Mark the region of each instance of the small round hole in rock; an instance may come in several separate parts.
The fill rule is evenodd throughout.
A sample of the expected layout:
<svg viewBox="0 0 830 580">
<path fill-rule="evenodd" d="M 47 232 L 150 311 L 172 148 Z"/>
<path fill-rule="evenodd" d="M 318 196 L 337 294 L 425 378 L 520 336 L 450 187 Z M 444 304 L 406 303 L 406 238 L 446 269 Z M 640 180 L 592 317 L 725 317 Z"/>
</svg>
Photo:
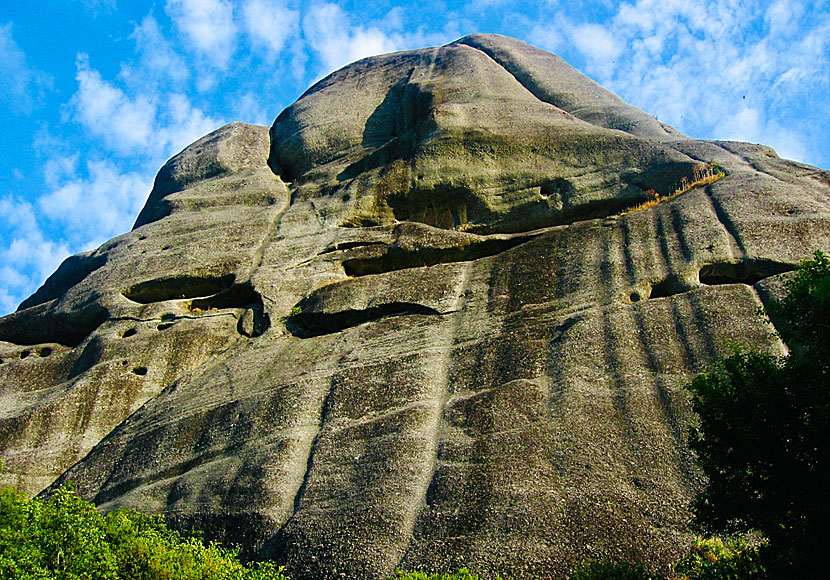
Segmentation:
<svg viewBox="0 0 830 580">
<path fill-rule="evenodd" d="M 174 323 L 162 323 L 157 326 L 157 329 L 161 331 L 169 328 L 174 325 L 172 324 Z"/>
<path fill-rule="evenodd" d="M 638 302 L 641 298 L 638 292 L 632 292 L 629 297 L 631 302 Z"/>
<path fill-rule="evenodd" d="M 43 358 L 51 355 L 53 351 L 54 350 L 50 347 L 43 347 L 37 351 L 39 356 Z"/>
<path fill-rule="evenodd" d="M 20 359 L 24 359 L 28 357 L 31 353 L 31 351 L 27 350 L 25 350 L 21 352 L 19 356 Z"/>
<path fill-rule="evenodd" d="M 146 375 L 148 371 L 147 367 L 137 367 L 132 369 L 132 372 L 137 375 L 142 376 Z"/>
<path fill-rule="evenodd" d="M 122 338 L 126 338 L 137 334 L 137 330 L 135 328 L 131 328 L 127 330 L 122 334 Z"/>
</svg>

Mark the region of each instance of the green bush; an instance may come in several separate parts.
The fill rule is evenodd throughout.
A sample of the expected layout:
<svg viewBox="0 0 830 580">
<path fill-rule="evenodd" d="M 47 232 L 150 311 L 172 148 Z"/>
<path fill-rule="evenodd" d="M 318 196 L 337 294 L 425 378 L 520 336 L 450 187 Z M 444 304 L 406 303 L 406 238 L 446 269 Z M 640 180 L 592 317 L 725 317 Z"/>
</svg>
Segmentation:
<svg viewBox="0 0 830 580">
<path fill-rule="evenodd" d="M 700 419 L 700 426 L 691 433 L 690 443 L 708 480 L 708 487 L 696 498 L 695 513 L 698 523 L 707 531 L 733 531 L 759 530 L 770 540 L 763 552 L 772 577 L 825 578 L 826 574 L 815 564 L 824 558 L 826 538 L 830 536 L 830 406 L 830 277 L 830 258 L 817 251 L 813 260 L 804 261 L 786 285 L 789 295 L 770 310 L 785 325 L 782 333 L 792 348 L 790 356 L 776 357 L 747 350 L 738 350 L 718 363 L 713 370 L 698 377 L 691 384 L 694 409 Z"/>
<path fill-rule="evenodd" d="M 716 537 L 707 539 L 698 538 L 693 541 L 691 554 L 680 561 L 675 567 L 676 573 L 689 580 L 759 580 L 767 578 L 767 573 L 762 561 L 762 556 L 759 546 L 750 544 L 743 538 L 729 538 L 725 540 Z"/>
<path fill-rule="evenodd" d="M 164 525 L 159 518 L 128 510 L 117 510 L 104 515 L 99 514 L 91 504 L 83 500 L 70 487 L 66 486 L 58 490 L 49 500 L 29 499 L 11 488 L 0 489 L 0 580 L 287 580 L 280 568 L 269 562 L 247 566 L 240 563 L 236 553 L 215 543 L 204 543 L 200 538 L 184 538 Z"/>
</svg>

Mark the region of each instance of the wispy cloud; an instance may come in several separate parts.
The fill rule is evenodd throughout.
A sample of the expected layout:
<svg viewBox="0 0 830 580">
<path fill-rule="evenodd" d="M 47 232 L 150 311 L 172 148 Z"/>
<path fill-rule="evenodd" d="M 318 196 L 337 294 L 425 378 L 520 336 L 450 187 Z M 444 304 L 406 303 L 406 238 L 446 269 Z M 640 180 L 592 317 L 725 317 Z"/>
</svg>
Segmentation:
<svg viewBox="0 0 830 580">
<path fill-rule="evenodd" d="M 304 36 L 310 47 L 322 61 L 324 69 L 328 72 L 348 63 L 366 57 L 392 51 L 399 48 L 395 42 L 377 27 L 364 27 L 352 24 L 349 16 L 336 4 L 320 3 L 312 6 L 307 12 L 303 21 L 303 30 Z"/>
<path fill-rule="evenodd" d="M 294 39 L 298 36 L 300 15 L 299 11 L 289 8 L 286 2 L 278 0 L 247 0 L 243 6 L 243 11 L 245 26 L 255 48 L 264 48 L 268 61 L 272 62 L 280 55 L 288 39 Z"/>
<path fill-rule="evenodd" d="M 103 80 L 99 72 L 90 67 L 88 55 L 80 54 L 77 63 L 77 72 L 78 90 L 70 102 L 75 119 L 85 126 L 94 136 L 103 140 L 109 148 L 123 155 L 132 154 L 145 150 L 153 134 L 153 123 L 156 113 L 156 107 L 147 96 L 140 95 L 132 99 L 119 88 L 108 82 Z"/>
<path fill-rule="evenodd" d="M 138 58 L 138 65 L 122 63 L 121 77 L 128 81 L 144 84 L 161 84 L 168 80 L 178 84 L 188 79 L 190 73 L 188 64 L 183 56 L 176 51 L 171 41 L 166 38 L 157 20 L 151 15 L 147 15 L 140 24 L 136 25 L 131 37 L 135 41 Z"/>
<path fill-rule="evenodd" d="M 29 113 L 42 104 L 43 93 L 51 87 L 52 78 L 47 74 L 32 68 L 28 65 L 26 56 L 14 40 L 12 36 L 12 23 L 0 25 L 0 80 L 0 106 L 4 106 L 17 113 Z"/>
<path fill-rule="evenodd" d="M 111 161 L 105 160 L 87 161 L 85 172 L 56 170 L 47 180 L 55 185 L 52 190 L 38 200 L 38 207 L 49 220 L 60 224 L 68 237 L 76 243 L 72 245 L 88 244 L 91 239 L 105 239 L 128 231 L 145 201 L 152 184 L 150 175 L 131 171 L 123 172 Z M 84 172 L 87 177 L 80 177 Z"/>
<path fill-rule="evenodd" d="M 624 98 L 695 137 L 739 137 L 772 145 L 783 155 L 807 155 L 807 148 L 798 146 L 798 133 L 805 129 L 787 120 L 810 115 L 809 111 L 793 111 L 815 91 L 830 91 L 830 13 L 807 1 L 778 1 L 761 4 L 710 0 L 637 0 L 621 4 L 611 18 L 603 22 L 571 21 L 568 37 L 584 61 L 584 69 L 598 81 Z M 555 7 L 550 17 L 561 20 L 575 16 Z"/>
<path fill-rule="evenodd" d="M 80 123 L 113 152 L 123 156 L 142 155 L 153 161 L 163 161 L 162 157 L 176 152 L 189 143 L 222 124 L 221 120 L 210 117 L 198 108 L 193 106 L 188 98 L 182 93 L 129 94 L 112 82 L 104 80 L 99 71 L 91 68 L 86 54 L 78 57 L 78 90 L 70 101 L 71 118 Z"/>
<path fill-rule="evenodd" d="M 209 65 L 222 70 L 227 68 L 236 50 L 237 36 L 238 30 L 233 18 L 233 4 L 226 0 L 168 0 L 165 7 L 166 11 L 177 27 L 187 38 L 189 47 L 198 54 L 204 57 Z"/>
<path fill-rule="evenodd" d="M 0 223 L 5 234 L 0 243 L 0 277 L 3 281 L 3 285 L 0 289 L 0 312 L 10 312 L 16 309 L 19 303 L 44 281 L 70 253 L 68 246 L 62 241 L 53 239 L 45 234 L 38 223 L 35 210 L 29 202 L 10 197 L 0 198 Z"/>
</svg>

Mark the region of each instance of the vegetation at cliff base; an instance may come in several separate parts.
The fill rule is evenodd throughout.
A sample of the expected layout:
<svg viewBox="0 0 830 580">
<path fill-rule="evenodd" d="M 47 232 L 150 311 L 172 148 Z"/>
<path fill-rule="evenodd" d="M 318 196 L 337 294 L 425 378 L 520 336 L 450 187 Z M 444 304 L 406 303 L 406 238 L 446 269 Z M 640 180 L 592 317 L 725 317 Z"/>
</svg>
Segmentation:
<svg viewBox="0 0 830 580">
<path fill-rule="evenodd" d="M 0 580 L 287 580 L 278 566 L 268 562 L 246 566 L 239 561 L 235 552 L 214 543 L 206 543 L 198 538 L 186 538 L 171 530 L 158 518 L 130 510 L 116 510 L 104 515 L 97 512 L 93 505 L 80 498 L 68 485 L 59 489 L 49 500 L 29 499 L 10 487 L 0 488 Z"/>
<path fill-rule="evenodd" d="M 708 479 L 708 486 L 695 503 L 696 520 L 706 530 L 731 532 L 757 529 L 769 539 L 762 551 L 772 577 L 826 578 L 819 568 L 830 532 L 830 405 L 830 352 L 827 347 L 830 336 L 830 257 L 817 251 L 811 260 L 803 261 L 795 275 L 786 281 L 787 296 L 771 308 L 771 314 L 781 327 L 782 335 L 792 349 L 788 356 L 778 357 L 742 348 L 693 381 L 694 407 L 701 425 L 692 433 L 691 444 Z"/>
</svg>

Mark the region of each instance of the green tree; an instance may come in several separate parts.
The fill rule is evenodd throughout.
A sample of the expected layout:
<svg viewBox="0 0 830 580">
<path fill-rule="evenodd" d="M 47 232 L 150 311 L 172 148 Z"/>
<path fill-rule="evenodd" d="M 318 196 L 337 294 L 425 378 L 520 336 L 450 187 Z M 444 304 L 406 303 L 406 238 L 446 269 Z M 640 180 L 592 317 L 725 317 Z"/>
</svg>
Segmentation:
<svg viewBox="0 0 830 580">
<path fill-rule="evenodd" d="M 166 527 L 160 519 L 130 510 L 118 510 L 102 515 L 67 486 L 59 489 L 49 500 L 29 499 L 9 487 L 0 488 L 0 580 L 287 580 L 279 567 L 269 562 L 245 566 L 238 560 L 237 553 L 214 543 L 206 543 L 198 538 L 184 538 Z"/>
<path fill-rule="evenodd" d="M 826 576 L 814 566 L 821 558 L 830 530 L 830 386 L 830 358 L 827 347 L 830 336 L 830 259 L 817 251 L 812 260 L 803 262 L 794 276 L 786 282 L 787 296 L 773 308 L 773 315 L 785 321 L 785 337 L 792 348 L 790 356 L 778 357 L 742 349 L 720 361 L 711 371 L 696 378 L 691 385 L 700 426 L 692 432 L 691 444 L 708 479 L 708 486 L 696 500 L 695 511 L 698 522 L 710 531 L 761 530 L 770 541 L 765 552 L 774 575 L 808 578 Z"/>
</svg>

